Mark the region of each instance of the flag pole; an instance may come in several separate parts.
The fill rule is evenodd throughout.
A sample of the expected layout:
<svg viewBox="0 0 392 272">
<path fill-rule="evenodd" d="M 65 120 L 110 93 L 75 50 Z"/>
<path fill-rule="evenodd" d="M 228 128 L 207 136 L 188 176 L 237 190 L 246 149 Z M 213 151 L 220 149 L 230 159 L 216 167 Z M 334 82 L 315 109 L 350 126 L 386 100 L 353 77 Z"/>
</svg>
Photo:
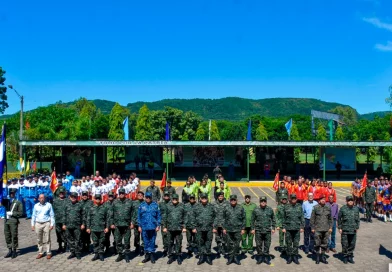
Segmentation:
<svg viewBox="0 0 392 272">
<path fill-rule="evenodd" d="M 170 149 L 171 148 L 167 148 L 166 151 L 166 176 L 168 181 L 169 177 L 169 169 L 168 164 L 169 166 L 168 160 L 169 156 L 168 156 L 169 154 L 168 153 Z"/>
<path fill-rule="evenodd" d="M 250 181 L 250 171 L 249 166 L 250 168 L 250 161 L 249 163 L 250 159 L 250 147 L 248 147 L 247 158 L 247 179 L 249 183 Z"/>
</svg>

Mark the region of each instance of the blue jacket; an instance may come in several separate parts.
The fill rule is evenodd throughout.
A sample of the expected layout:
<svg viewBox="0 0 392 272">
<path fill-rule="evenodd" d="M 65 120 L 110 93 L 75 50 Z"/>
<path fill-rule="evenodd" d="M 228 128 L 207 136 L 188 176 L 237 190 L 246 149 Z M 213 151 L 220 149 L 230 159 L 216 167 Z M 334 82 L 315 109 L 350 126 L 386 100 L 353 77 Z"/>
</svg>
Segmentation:
<svg viewBox="0 0 392 272">
<path fill-rule="evenodd" d="M 24 198 L 37 198 L 38 196 L 38 188 L 37 186 L 33 186 L 29 187 L 30 186 L 25 186 L 24 189 Z"/>
<path fill-rule="evenodd" d="M 142 228 L 142 230 L 151 230 L 155 229 L 159 226 L 161 225 L 161 215 L 158 204 L 156 202 L 152 202 L 148 205 L 146 202 L 142 202 L 144 203 L 141 203 L 138 209 L 138 226 Z"/>
</svg>

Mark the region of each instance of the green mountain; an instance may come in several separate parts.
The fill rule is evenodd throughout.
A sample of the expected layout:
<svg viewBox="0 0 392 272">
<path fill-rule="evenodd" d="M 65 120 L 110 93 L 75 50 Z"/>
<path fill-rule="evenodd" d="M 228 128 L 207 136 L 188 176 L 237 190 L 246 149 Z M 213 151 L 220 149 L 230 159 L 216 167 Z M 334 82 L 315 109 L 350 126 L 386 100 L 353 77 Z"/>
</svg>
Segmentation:
<svg viewBox="0 0 392 272">
<path fill-rule="evenodd" d="M 360 115 L 360 119 L 371 120 L 372 120 L 377 116 L 381 118 L 386 116 L 387 115 L 392 113 L 392 111 L 381 111 L 377 112 L 374 112 Z"/>
<path fill-rule="evenodd" d="M 242 120 L 254 114 L 259 114 L 264 116 L 279 117 L 289 116 L 295 114 L 310 115 L 311 110 L 328 111 L 338 106 L 347 106 L 337 103 L 327 102 L 315 99 L 301 98 L 272 98 L 255 100 L 235 97 L 226 97 L 228 98 L 214 99 L 167 99 L 154 102 L 142 102 L 130 103 L 126 106 L 131 109 L 131 112 L 137 112 L 145 103 L 150 110 L 155 110 L 164 109 L 165 106 L 168 106 L 180 109 L 184 111 L 193 111 L 197 113 L 205 119 L 222 120 Z"/>
</svg>

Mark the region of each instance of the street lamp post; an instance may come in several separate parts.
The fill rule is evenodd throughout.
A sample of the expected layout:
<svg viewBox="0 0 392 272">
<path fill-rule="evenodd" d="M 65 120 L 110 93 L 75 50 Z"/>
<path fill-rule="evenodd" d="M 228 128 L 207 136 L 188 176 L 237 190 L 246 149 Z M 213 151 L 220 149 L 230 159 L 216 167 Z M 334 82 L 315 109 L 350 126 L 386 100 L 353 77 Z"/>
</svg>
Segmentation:
<svg viewBox="0 0 392 272">
<path fill-rule="evenodd" d="M 23 139 L 23 113 L 24 97 L 18 93 L 16 89 L 14 89 L 12 85 L 8 85 L 8 89 L 9 88 L 15 91 L 15 92 L 20 99 L 21 104 L 20 115 L 20 128 L 19 137 L 19 141 L 22 141 Z M 23 155 L 22 146 L 23 145 L 19 144 L 19 155 L 21 159 Z"/>
</svg>

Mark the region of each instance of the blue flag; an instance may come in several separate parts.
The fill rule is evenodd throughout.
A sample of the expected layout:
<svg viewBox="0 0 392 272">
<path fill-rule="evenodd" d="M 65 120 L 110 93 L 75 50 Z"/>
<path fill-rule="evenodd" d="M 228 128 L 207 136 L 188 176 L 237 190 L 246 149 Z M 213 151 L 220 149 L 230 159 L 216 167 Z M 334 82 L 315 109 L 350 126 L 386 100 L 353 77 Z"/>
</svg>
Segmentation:
<svg viewBox="0 0 392 272">
<path fill-rule="evenodd" d="M 128 141 L 129 139 L 129 135 L 128 120 L 128 115 L 123 122 L 124 139 L 124 140 Z"/>
<path fill-rule="evenodd" d="M 285 125 L 286 130 L 289 136 L 290 137 L 292 126 L 292 119 L 290 119 Z"/>
<path fill-rule="evenodd" d="M 251 120 L 249 120 L 248 127 L 247 137 L 246 140 L 248 141 L 252 141 L 251 130 Z"/>
<path fill-rule="evenodd" d="M 0 145 L 0 177 L 3 177 L 4 169 L 4 168 L 6 165 L 6 125 L 4 124 L 2 129 L 2 133 Z M 4 181 L 0 182 L 0 202 L 1 202 L 3 195 L 3 182 Z"/>
<path fill-rule="evenodd" d="M 170 129 L 169 122 L 166 123 L 166 128 L 165 141 L 170 141 Z"/>
</svg>

